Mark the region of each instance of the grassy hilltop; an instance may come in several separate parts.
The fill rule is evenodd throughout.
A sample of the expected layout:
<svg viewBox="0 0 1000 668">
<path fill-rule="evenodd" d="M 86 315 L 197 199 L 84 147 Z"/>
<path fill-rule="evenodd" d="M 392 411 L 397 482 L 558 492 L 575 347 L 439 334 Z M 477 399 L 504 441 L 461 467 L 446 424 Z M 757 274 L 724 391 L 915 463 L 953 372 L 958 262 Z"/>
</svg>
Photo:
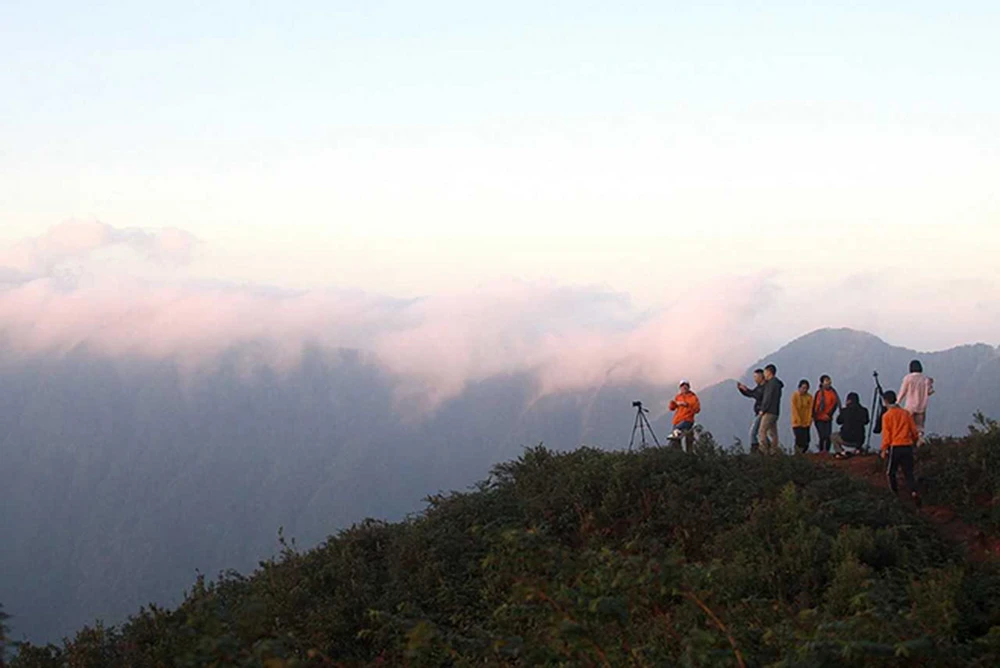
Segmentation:
<svg viewBox="0 0 1000 668">
<path fill-rule="evenodd" d="M 10 665 L 20 668 L 131 666 L 262 666 L 595 666 L 732 665 L 829 666 L 997 665 L 1000 661 L 1000 571 L 993 562 L 972 561 L 910 506 L 876 487 L 800 457 L 763 458 L 721 453 L 704 434 L 695 456 L 657 448 L 629 454 L 586 449 L 560 454 L 538 447 L 499 467 L 472 492 L 431 497 L 428 510 L 400 524 L 365 521 L 305 553 L 289 547 L 248 577 L 233 573 L 197 583 L 178 610 L 145 609 L 120 628 L 88 627 L 58 648 L 25 645 Z M 983 429 L 964 440 L 932 443 L 921 463 L 931 482 L 928 502 L 948 501 L 966 516 L 992 526 L 992 506 L 983 495 L 1000 491 L 993 474 L 1000 446 L 997 425 L 983 421 Z"/>
</svg>

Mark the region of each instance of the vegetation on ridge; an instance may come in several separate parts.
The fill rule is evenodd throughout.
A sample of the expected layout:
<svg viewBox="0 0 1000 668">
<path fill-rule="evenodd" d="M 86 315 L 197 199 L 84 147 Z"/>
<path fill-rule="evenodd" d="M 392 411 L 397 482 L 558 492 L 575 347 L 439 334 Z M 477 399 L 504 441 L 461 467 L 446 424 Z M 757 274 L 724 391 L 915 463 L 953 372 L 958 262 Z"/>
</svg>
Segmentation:
<svg viewBox="0 0 1000 668">
<path fill-rule="evenodd" d="M 124 666 L 257 666 L 271 668 L 299 666 L 581 665 L 585 666 L 732 665 L 827 666 L 996 665 L 1000 659 L 1000 574 L 992 564 L 971 564 L 910 509 L 884 491 L 797 457 L 764 458 L 721 453 L 705 434 L 695 456 L 664 449 L 611 453 L 590 449 L 558 454 L 539 446 L 516 460 L 499 466 L 474 491 L 432 497 L 427 511 L 399 524 L 365 521 L 305 553 L 289 547 L 249 577 L 230 572 L 212 583 L 200 579 L 178 610 L 145 609 L 120 628 L 87 627 L 60 648 L 24 646 L 11 665 L 21 668 Z"/>
<path fill-rule="evenodd" d="M 966 438 L 936 438 L 919 450 L 919 476 L 923 482 L 925 499 L 931 504 L 945 506 L 954 509 L 967 521 L 993 532 L 1000 532 L 1000 424 L 978 412 Z"/>
</svg>

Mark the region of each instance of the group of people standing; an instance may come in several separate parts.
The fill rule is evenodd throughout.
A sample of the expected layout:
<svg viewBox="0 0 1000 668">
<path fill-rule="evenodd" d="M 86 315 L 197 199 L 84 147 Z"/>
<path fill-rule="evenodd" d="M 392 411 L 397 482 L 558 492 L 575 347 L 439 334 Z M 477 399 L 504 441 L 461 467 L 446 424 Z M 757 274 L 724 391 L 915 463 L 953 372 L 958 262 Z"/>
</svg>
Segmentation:
<svg viewBox="0 0 1000 668">
<path fill-rule="evenodd" d="M 801 380 L 791 398 L 791 421 L 797 452 L 809 452 L 811 427 L 816 426 L 819 453 L 826 454 L 833 448 L 836 458 L 846 458 L 864 449 L 867 429 L 872 417 L 855 392 L 849 392 L 843 405 L 830 376 L 823 374 L 814 395 L 810 393 L 811 386 L 807 379 Z M 897 492 L 897 469 L 902 470 L 914 500 L 920 503 L 913 475 L 914 449 L 923 442 L 928 400 L 934 394 L 933 379 L 924 375 L 921 361 L 912 360 L 898 392 L 890 390 L 881 393 L 881 409 L 876 419 L 879 423 L 882 440 L 880 454 L 889 461 L 887 470 L 891 489 Z M 751 453 L 776 454 L 781 452 L 776 424 L 780 410 L 782 383 L 776 376 L 776 369 L 773 364 L 754 371 L 755 386 L 751 388 L 737 382 L 738 391 L 743 395 L 754 400 L 754 418 L 750 432 Z M 841 429 L 833 431 L 834 419 Z"/>
<path fill-rule="evenodd" d="M 814 395 L 810 393 L 811 385 L 807 379 L 800 380 L 796 392 L 792 394 L 790 402 L 792 426 L 796 449 L 802 453 L 808 452 L 811 444 L 811 428 L 815 427 L 818 439 L 817 449 L 820 454 L 829 453 L 832 449 L 837 457 L 845 457 L 864 447 L 867 429 L 872 417 L 856 392 L 848 393 L 843 403 L 829 375 L 823 374 Z M 737 382 L 737 388 L 742 395 L 754 399 L 754 416 L 750 431 L 750 451 L 773 455 L 781 451 L 776 425 L 779 414 L 783 384 L 776 376 L 776 369 L 773 364 L 754 371 L 754 388 Z M 933 379 L 924 375 L 921 361 L 915 359 L 910 363 L 909 372 L 903 379 L 898 393 L 889 390 L 881 394 L 886 411 L 892 404 L 901 407 L 911 416 L 918 434 L 914 446 L 923 439 L 928 399 L 934 393 Z M 834 422 L 841 427 L 836 433 L 833 429 Z"/>
</svg>

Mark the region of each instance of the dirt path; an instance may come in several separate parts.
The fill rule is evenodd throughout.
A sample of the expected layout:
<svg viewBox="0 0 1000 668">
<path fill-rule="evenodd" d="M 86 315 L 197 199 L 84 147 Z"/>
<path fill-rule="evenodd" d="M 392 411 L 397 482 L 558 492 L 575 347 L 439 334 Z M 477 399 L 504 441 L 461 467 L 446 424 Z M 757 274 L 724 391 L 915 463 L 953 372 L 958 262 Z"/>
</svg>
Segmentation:
<svg viewBox="0 0 1000 668">
<path fill-rule="evenodd" d="M 953 509 L 942 506 L 925 505 L 915 510 L 929 519 L 946 539 L 964 545 L 971 560 L 981 561 L 1000 557 L 1000 537 L 988 534 L 978 527 L 968 524 L 961 520 Z M 865 480 L 875 486 L 888 489 L 888 483 L 883 463 L 875 455 L 857 456 L 842 461 L 829 456 L 810 454 L 809 459 L 821 465 L 831 466 L 842 470 L 854 477 Z M 903 503 L 912 504 L 907 495 L 901 493 L 900 498 Z M 903 490 L 906 484 L 900 481 Z"/>
</svg>

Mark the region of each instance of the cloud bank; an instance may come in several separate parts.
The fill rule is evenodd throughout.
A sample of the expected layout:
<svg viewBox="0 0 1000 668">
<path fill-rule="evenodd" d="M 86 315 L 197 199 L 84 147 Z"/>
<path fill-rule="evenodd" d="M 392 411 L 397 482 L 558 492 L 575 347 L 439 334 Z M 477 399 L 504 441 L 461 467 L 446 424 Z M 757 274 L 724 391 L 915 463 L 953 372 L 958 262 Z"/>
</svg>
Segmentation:
<svg viewBox="0 0 1000 668">
<path fill-rule="evenodd" d="M 197 239 L 182 230 L 119 229 L 99 222 L 70 222 L 0 252 L 0 344 L 7 356 L 58 355 L 81 349 L 111 356 L 140 356 L 173 360 L 193 372 L 213 366 L 227 352 L 243 350 L 250 368 L 263 363 L 281 371 L 296 367 L 307 347 L 362 349 L 399 380 L 399 393 L 410 402 L 431 408 L 471 384 L 497 375 L 531 373 L 537 380 L 538 394 L 636 382 L 670 384 L 685 376 L 698 387 L 735 375 L 760 354 L 810 330 L 827 326 L 850 326 L 881 334 L 912 331 L 918 324 L 946 333 L 951 322 L 960 341 L 995 340 L 1000 314 L 998 285 L 986 282 L 954 291 L 938 284 L 922 292 L 911 284 L 894 288 L 882 276 L 856 277 L 833 283 L 827 292 L 799 297 L 787 294 L 776 273 L 708 280 L 698 276 L 680 276 L 664 288 L 658 309 L 638 311 L 627 295 L 604 288 L 509 280 L 408 301 L 352 290 L 283 291 L 269 288 L 198 283 L 184 279 L 182 270 L 169 279 L 145 280 L 106 269 L 104 253 L 127 252 L 143 262 L 182 268 L 197 247 Z M 936 317 L 945 301 L 950 305 L 946 319 Z"/>
<path fill-rule="evenodd" d="M 598 287 L 572 287 L 550 282 L 503 281 L 457 292 L 404 301 L 357 291 L 335 290 L 292 292 L 254 287 L 200 284 L 182 280 L 152 282 L 106 273 L 95 259 L 105 248 L 124 248 L 149 262 L 181 264 L 189 260 L 197 241 L 182 230 L 118 229 L 99 222 L 70 222 L 0 253 L 0 272 L 19 277 L 0 288 L 0 333 L 9 353 L 17 355 L 60 355 L 80 348 L 108 355 L 175 358 L 191 369 L 211 364 L 226 352 L 247 345 L 262 358 L 255 360 L 283 369 L 296 365 L 307 345 L 365 350 L 429 406 L 456 395 L 468 384 L 500 374 L 533 373 L 538 379 L 539 394 L 633 381 L 668 383 L 685 376 L 702 385 L 737 371 L 751 352 L 749 339 L 739 336 L 740 324 L 766 305 L 770 294 L 765 276 L 716 286 L 682 281 L 664 288 L 665 306 L 651 312 L 637 312 L 626 295 Z M 79 270 L 68 276 L 62 268 L 74 263 Z"/>
</svg>

